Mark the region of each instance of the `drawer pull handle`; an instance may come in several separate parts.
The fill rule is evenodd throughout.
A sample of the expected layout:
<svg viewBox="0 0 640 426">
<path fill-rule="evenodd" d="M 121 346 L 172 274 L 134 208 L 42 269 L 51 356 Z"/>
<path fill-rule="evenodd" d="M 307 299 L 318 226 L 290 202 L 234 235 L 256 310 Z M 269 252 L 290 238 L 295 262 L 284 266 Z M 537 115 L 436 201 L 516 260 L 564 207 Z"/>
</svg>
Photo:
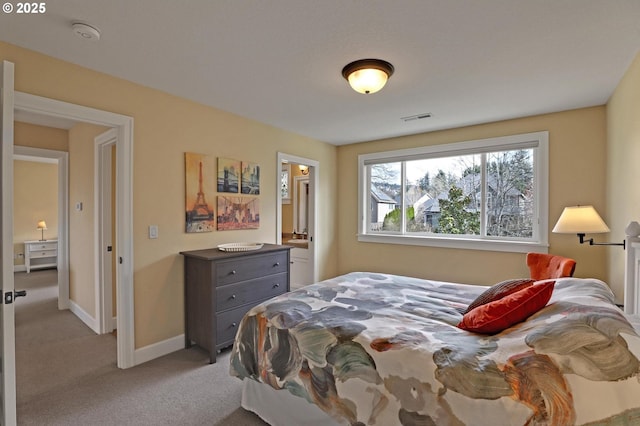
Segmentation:
<svg viewBox="0 0 640 426">
<path fill-rule="evenodd" d="M 274 267 L 280 266 L 280 262 L 276 262 L 274 265 Z"/>
<path fill-rule="evenodd" d="M 234 293 L 230 298 L 233 300 L 237 299 L 236 298 L 236 296 Z"/>
<path fill-rule="evenodd" d="M 278 288 L 281 286 L 279 285 L 281 284 L 277 283 L 273 285 L 273 288 Z"/>
<path fill-rule="evenodd" d="M 238 325 L 236 324 L 238 323 L 234 322 L 232 324 L 231 322 L 231 327 L 234 328 Z"/>
<path fill-rule="evenodd" d="M 236 270 L 232 270 L 230 273 L 231 275 L 235 275 L 236 274 Z"/>
</svg>

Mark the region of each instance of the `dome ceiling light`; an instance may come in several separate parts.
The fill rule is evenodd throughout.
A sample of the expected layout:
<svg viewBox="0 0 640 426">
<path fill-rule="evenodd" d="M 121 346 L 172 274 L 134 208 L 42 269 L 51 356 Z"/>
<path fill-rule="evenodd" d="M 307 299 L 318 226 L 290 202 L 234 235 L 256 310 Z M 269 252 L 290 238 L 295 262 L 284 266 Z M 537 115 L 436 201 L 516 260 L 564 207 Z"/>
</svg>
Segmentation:
<svg viewBox="0 0 640 426">
<path fill-rule="evenodd" d="M 374 93 L 382 89 L 394 71 L 393 65 L 386 61 L 378 59 L 362 59 L 350 63 L 343 68 L 342 73 L 343 77 L 347 80 L 352 88 L 359 93 L 368 94 Z"/>
</svg>

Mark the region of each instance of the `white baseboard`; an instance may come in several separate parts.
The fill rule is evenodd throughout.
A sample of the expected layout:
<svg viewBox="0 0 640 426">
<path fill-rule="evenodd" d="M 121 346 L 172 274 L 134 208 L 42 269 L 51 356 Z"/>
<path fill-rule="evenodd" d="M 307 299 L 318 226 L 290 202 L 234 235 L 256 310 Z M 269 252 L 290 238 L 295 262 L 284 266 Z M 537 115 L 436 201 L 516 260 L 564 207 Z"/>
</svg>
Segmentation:
<svg viewBox="0 0 640 426">
<path fill-rule="evenodd" d="M 26 267 L 23 263 L 23 265 L 14 265 L 14 272 L 26 272 Z"/>
<path fill-rule="evenodd" d="M 90 328 L 97 334 L 100 334 L 99 330 L 99 326 L 95 318 L 94 318 L 81 308 L 78 304 L 71 300 L 69 302 L 69 307 L 70 311 L 74 314 Z"/>
<path fill-rule="evenodd" d="M 181 333 L 181 335 L 170 338 L 163 341 L 146 346 L 135 350 L 134 353 L 134 365 L 138 365 L 151 360 L 185 348 L 185 335 Z"/>
<path fill-rule="evenodd" d="M 169 339 L 134 350 L 134 365 L 138 365 L 151 360 L 185 348 L 185 335 L 182 334 Z M 74 314 L 98 335 L 99 333 L 99 328 L 96 320 L 85 311 L 74 301 L 70 301 L 70 311 Z M 113 329 L 116 329 L 116 317 L 112 317 Z"/>
</svg>

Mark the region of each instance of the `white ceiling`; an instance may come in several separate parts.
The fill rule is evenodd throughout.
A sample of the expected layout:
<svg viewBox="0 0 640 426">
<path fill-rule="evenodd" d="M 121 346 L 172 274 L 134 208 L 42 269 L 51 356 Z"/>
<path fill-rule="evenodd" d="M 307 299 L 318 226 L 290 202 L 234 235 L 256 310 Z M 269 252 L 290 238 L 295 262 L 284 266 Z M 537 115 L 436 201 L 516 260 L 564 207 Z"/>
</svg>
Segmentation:
<svg viewBox="0 0 640 426">
<path fill-rule="evenodd" d="M 0 13 L 0 40 L 40 52 L 303 135 L 338 145 L 603 104 L 605 104 L 640 48 L 640 0 L 196 0 L 48 0 L 46 13 L 25 15 Z M 341 75 L 342 67 L 353 60 L 372 57 L 390 61 L 397 69 L 382 92 L 362 96 L 350 89 Z M 84 40 L 72 33 L 71 22 L 84 21 L 100 29 L 102 37 L 97 43 Z M 432 112 L 433 118 L 404 122 L 400 117 Z"/>
</svg>

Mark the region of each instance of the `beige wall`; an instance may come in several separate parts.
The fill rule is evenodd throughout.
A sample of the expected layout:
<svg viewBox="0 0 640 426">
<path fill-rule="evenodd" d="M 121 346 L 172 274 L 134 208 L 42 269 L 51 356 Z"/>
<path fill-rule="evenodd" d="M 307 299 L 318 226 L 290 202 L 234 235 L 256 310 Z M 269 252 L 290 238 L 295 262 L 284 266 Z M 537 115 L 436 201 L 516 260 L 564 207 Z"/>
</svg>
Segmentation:
<svg viewBox="0 0 640 426">
<path fill-rule="evenodd" d="M 69 132 L 69 288 L 69 298 L 91 316 L 96 318 L 95 269 L 95 242 L 94 161 L 94 138 L 108 129 L 104 127 L 81 123 L 74 126 Z M 82 203 L 82 210 L 75 209 L 76 203 Z"/>
<path fill-rule="evenodd" d="M 134 162 L 133 191 L 135 346 L 139 348 L 177 336 L 184 332 L 183 289 L 183 261 L 179 251 L 212 247 L 222 243 L 238 241 L 276 242 L 276 193 L 280 167 L 277 163 L 277 151 L 308 158 L 320 162 L 320 176 L 318 214 L 320 234 L 317 239 L 320 279 L 334 276 L 337 271 L 336 231 L 337 149 L 333 146 L 145 87 L 86 69 L 8 44 L 0 42 L 0 58 L 15 62 L 15 90 L 131 116 L 134 120 Z M 261 225 L 259 230 L 233 231 L 218 231 L 200 234 L 185 234 L 184 229 L 184 152 L 192 152 L 256 162 L 261 165 Z M 159 239 L 147 239 L 147 229 L 150 224 L 159 225 Z M 175 78 L 189 78 L 187 69 L 184 75 Z M 69 197 L 72 207 L 76 199 Z"/>
<path fill-rule="evenodd" d="M 358 155 L 368 153 L 487 138 L 547 130 L 549 134 L 549 165 L 550 171 L 549 208 L 549 221 L 552 228 L 565 205 L 592 204 L 603 213 L 605 209 L 605 107 L 590 108 L 428 133 L 338 147 L 338 166 L 341 184 L 338 189 L 339 257 L 338 272 L 343 273 L 359 270 L 395 273 L 440 280 L 487 285 L 504 279 L 528 276 L 524 254 L 369 243 L 357 242 L 357 183 Z M 575 258 L 577 262 L 575 276 L 606 278 L 605 249 L 578 245 L 577 236 L 549 234 L 550 252 Z"/>
<path fill-rule="evenodd" d="M 608 143 L 607 160 L 607 216 L 605 220 L 611 229 L 611 233 L 607 237 L 616 242 L 621 242 L 625 235 L 624 230 L 630 221 L 640 221 L 640 193 L 637 186 L 640 181 L 640 106 L 640 52 L 629 68 L 613 94 L 607 105 L 607 139 Z M 624 251 L 618 247 L 605 248 L 609 258 L 609 266 L 608 281 L 614 290 L 620 302 L 622 302 L 624 274 Z"/>
<path fill-rule="evenodd" d="M 68 132 L 67 130 L 19 122 L 14 122 L 14 145 L 54 150 L 68 152 Z"/>
<path fill-rule="evenodd" d="M 24 241 L 40 239 L 42 235 L 41 231 L 36 230 L 37 221 L 45 218 L 48 229 L 44 233 L 45 239 L 53 239 L 57 237 L 58 231 L 57 165 L 37 162 L 23 161 L 14 161 L 14 265 L 24 265 Z M 14 145 L 20 146 L 68 151 L 68 130 L 59 129 L 18 122 L 14 122 Z"/>
<path fill-rule="evenodd" d="M 44 239 L 56 239 L 58 232 L 58 165 L 40 162 L 14 160 L 14 224 L 13 228 L 14 234 L 14 253 L 19 255 L 17 260 L 14 255 L 14 265 L 24 265 L 24 241 L 42 239 L 42 231 L 35 229 L 39 220 L 45 220 L 48 228 L 44 233 Z"/>
</svg>

